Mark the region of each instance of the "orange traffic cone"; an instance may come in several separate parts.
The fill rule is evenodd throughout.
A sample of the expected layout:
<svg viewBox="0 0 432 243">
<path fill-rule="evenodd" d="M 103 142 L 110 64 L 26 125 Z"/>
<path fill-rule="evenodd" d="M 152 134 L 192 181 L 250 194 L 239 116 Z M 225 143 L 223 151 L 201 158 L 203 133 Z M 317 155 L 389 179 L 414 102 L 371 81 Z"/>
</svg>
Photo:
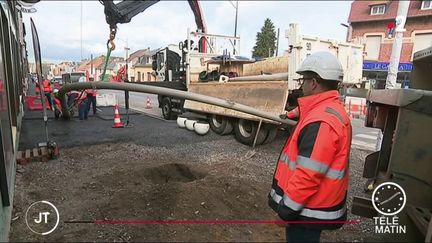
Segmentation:
<svg viewBox="0 0 432 243">
<path fill-rule="evenodd" d="M 111 127 L 116 128 L 122 128 L 125 126 L 121 123 L 119 111 L 118 109 L 118 105 L 116 103 L 115 108 L 114 121 L 114 125 Z"/>
<path fill-rule="evenodd" d="M 151 109 L 151 107 L 152 109 L 151 104 L 149 96 L 147 96 L 146 109 Z"/>
</svg>

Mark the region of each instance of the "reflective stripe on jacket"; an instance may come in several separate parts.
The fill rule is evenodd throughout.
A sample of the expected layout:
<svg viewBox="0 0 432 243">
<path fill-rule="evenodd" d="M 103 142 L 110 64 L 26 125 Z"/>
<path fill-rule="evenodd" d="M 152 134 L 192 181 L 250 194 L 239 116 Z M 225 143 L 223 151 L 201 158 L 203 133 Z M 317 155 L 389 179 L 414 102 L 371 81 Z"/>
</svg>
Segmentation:
<svg viewBox="0 0 432 243">
<path fill-rule="evenodd" d="M 348 186 L 348 164 L 351 142 L 351 124 L 343 106 L 339 101 L 339 93 L 335 91 L 329 91 L 305 97 L 299 99 L 300 119 L 292 134 L 288 139 L 279 157 L 275 172 L 271 191 L 269 195 L 269 204 L 283 220 L 326 221 L 322 224 L 307 224 L 306 227 L 313 227 L 323 229 L 332 229 L 339 228 L 343 224 L 329 224 L 328 221 L 342 221 L 346 219 L 346 198 Z"/>
</svg>

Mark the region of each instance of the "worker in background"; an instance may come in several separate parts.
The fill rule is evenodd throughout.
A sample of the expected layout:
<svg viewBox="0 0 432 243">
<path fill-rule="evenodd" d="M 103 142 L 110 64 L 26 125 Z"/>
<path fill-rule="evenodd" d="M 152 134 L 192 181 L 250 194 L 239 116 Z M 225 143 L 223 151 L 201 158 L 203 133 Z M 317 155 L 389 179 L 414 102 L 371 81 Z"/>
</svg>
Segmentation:
<svg viewBox="0 0 432 243">
<path fill-rule="evenodd" d="M 86 90 L 87 94 L 87 111 L 89 114 L 91 105 L 93 108 L 93 115 L 95 115 L 97 111 L 96 106 L 96 97 L 97 95 L 96 90 L 92 89 L 88 89 Z M 90 82 L 93 82 L 94 80 L 93 76 L 90 76 L 89 79 Z"/>
<path fill-rule="evenodd" d="M 283 148 L 277 163 L 273 179 L 272 188 L 268 196 L 270 206 L 284 221 L 298 221 L 294 224 L 287 224 L 286 229 L 287 242 L 319 242 L 321 231 L 341 228 L 347 217 L 346 203 L 348 184 L 348 163 L 350 152 L 352 131 L 350 120 L 346 113 L 343 105 L 339 100 L 338 85 L 343 79 L 343 72 L 341 64 L 335 56 L 328 52 L 316 52 L 305 59 L 296 73 L 303 75 L 300 80 L 303 97 L 298 99 L 299 121 Z"/>
<path fill-rule="evenodd" d="M 53 92 L 54 108 L 55 119 L 57 119 L 61 116 L 62 112 L 61 107 L 61 101 L 59 95 L 58 96 L 59 89 L 54 89 Z"/>
<path fill-rule="evenodd" d="M 80 95 L 81 93 L 81 91 L 76 90 L 72 90 L 67 93 L 68 99 L 67 103 L 68 107 L 72 107 L 74 104 L 74 103 Z"/>
<path fill-rule="evenodd" d="M 43 81 L 43 87 L 45 96 L 47 99 L 51 110 L 54 111 L 54 106 L 52 98 L 52 91 L 51 84 L 49 80 L 43 76 L 42 75 Z"/>
<path fill-rule="evenodd" d="M 88 118 L 87 101 L 88 103 L 87 94 L 85 90 L 81 92 L 77 99 L 79 100 L 77 102 L 78 106 L 79 120 L 87 120 Z"/>
<path fill-rule="evenodd" d="M 39 80 L 36 79 L 35 82 L 35 91 L 36 95 L 39 95 L 40 93 L 40 89 Z"/>
</svg>

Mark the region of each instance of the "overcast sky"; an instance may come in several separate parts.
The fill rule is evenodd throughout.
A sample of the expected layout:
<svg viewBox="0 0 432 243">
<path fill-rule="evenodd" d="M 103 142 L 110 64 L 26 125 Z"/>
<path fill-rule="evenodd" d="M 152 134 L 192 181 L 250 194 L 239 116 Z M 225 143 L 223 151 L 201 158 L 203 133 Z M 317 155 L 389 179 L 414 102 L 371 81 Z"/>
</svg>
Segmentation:
<svg viewBox="0 0 432 243">
<path fill-rule="evenodd" d="M 41 45 L 42 60 L 52 62 L 57 62 L 65 60 L 78 61 L 82 58 L 90 58 L 90 54 L 97 56 L 101 54 L 106 54 L 106 43 L 109 33 L 103 10 L 103 5 L 97 1 L 42 1 L 34 5 L 38 12 L 31 14 L 24 14 L 24 18 L 27 32 L 26 40 L 29 53 L 29 61 L 34 62 L 29 18 L 32 17 L 37 28 Z M 281 55 L 288 45 L 285 36 L 285 31 L 290 23 L 298 23 L 302 34 L 310 35 L 339 40 L 345 40 L 347 29 L 339 24 L 346 23 L 352 1 L 239 1 L 238 24 L 237 34 L 241 39 L 241 45 L 240 54 L 249 58 L 256 39 L 256 34 L 262 27 L 266 18 L 271 18 L 276 28 L 280 28 L 279 54 Z M 119 24 L 116 41 L 117 48 L 111 55 L 125 57 L 124 48 L 127 40 L 131 52 L 148 47 L 154 49 L 177 43 L 186 39 L 187 27 L 194 31 L 196 27 L 193 14 L 186 1 L 160 1 L 133 18 L 131 22 L 126 24 Z M 229 1 L 201 1 L 208 32 L 212 34 L 229 35 L 234 35 L 235 9 Z"/>
</svg>

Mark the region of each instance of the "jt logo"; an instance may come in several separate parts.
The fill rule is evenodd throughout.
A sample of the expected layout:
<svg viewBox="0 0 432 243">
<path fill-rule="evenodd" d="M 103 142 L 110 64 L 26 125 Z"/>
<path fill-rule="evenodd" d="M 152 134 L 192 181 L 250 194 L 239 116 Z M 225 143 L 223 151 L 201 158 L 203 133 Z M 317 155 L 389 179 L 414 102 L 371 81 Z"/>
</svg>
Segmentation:
<svg viewBox="0 0 432 243">
<path fill-rule="evenodd" d="M 48 215 L 50 215 L 50 213 L 48 212 L 40 212 L 39 215 L 39 219 L 34 219 L 34 222 L 38 224 L 40 224 L 42 221 L 42 214 L 44 217 L 44 223 L 46 224 L 48 221 Z"/>
<path fill-rule="evenodd" d="M 60 218 L 59 213 L 57 209 L 51 202 L 45 201 L 38 201 L 31 204 L 27 210 L 25 216 L 25 220 L 26 224 L 30 231 L 36 234 L 43 235 L 47 235 L 53 232 L 57 227 L 59 223 Z"/>
</svg>

